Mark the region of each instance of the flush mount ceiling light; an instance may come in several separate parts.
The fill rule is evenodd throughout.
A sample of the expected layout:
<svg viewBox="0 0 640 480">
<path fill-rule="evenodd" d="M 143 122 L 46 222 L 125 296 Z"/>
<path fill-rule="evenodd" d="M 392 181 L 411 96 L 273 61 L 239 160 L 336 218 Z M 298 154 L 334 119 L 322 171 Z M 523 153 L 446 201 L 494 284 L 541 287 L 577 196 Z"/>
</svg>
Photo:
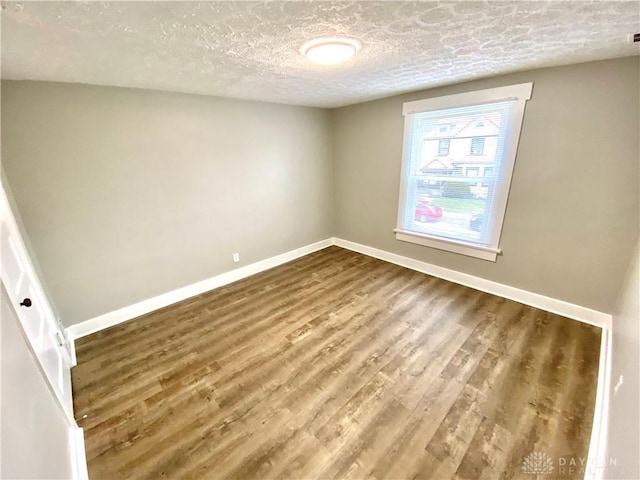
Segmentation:
<svg viewBox="0 0 640 480">
<path fill-rule="evenodd" d="M 318 38 L 310 41 L 301 46 L 300 52 L 313 62 L 323 65 L 333 65 L 342 63 L 348 60 L 360 49 L 361 45 L 357 40 L 346 38 Z"/>
</svg>

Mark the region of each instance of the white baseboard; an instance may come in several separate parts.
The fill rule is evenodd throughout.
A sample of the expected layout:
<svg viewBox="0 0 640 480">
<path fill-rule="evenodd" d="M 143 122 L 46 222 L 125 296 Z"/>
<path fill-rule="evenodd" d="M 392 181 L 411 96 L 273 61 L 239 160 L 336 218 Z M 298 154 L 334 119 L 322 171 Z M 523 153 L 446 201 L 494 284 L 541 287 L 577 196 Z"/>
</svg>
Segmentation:
<svg viewBox="0 0 640 480">
<path fill-rule="evenodd" d="M 76 339 L 124 322 L 200 294 L 248 277 L 283 264 L 327 247 L 333 245 L 333 239 L 329 238 L 309 245 L 232 270 L 198 282 L 139 302 L 134 304 L 99 316 L 71 326 L 66 328 L 68 339 Z"/>
<path fill-rule="evenodd" d="M 612 331 L 603 327 L 600 353 L 596 400 L 591 435 L 584 479 L 587 480 L 601 480 L 604 475 L 604 469 L 608 464 L 606 460 L 607 456 L 607 444 L 610 394 L 611 378 L 612 354 Z"/>
<path fill-rule="evenodd" d="M 83 429 L 78 427 L 72 427 L 71 438 L 72 459 L 73 479 L 76 480 L 88 480 L 88 472 Z"/>
<path fill-rule="evenodd" d="M 331 245 L 335 245 L 411 269 L 541 309 L 606 329 L 611 329 L 611 315 L 567 302 L 456 271 L 339 238 L 329 238 L 210 278 L 93 318 L 66 328 L 68 337 L 71 341 L 129 320 L 230 283 L 234 282 L 288 262 Z"/>
<path fill-rule="evenodd" d="M 443 279 L 512 300 L 550 312 L 603 328 L 610 328 L 612 319 L 611 315 L 567 302 L 492 281 L 399 255 L 386 251 L 334 237 L 333 243 L 338 246 L 389 262 Z"/>
</svg>

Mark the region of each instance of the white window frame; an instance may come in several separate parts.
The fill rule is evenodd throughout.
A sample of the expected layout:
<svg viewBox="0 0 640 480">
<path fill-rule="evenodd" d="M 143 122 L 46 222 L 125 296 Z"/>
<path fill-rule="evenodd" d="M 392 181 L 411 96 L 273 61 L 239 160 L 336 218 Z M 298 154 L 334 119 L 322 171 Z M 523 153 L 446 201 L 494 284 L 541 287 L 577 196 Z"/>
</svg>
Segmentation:
<svg viewBox="0 0 640 480">
<path fill-rule="evenodd" d="M 397 227 L 394 231 L 398 240 L 412 243 L 495 262 L 501 251 L 499 246 L 507 203 L 522 125 L 526 102 L 531 98 L 533 83 L 525 83 L 408 102 L 403 104 L 403 114 L 405 118 L 401 180 L 398 210 Z M 504 146 L 504 157 L 501 165 L 503 182 L 499 186 L 495 194 L 494 216 L 487 223 L 490 242 L 488 246 L 457 239 L 451 239 L 403 229 L 402 221 L 405 217 L 407 207 L 412 209 L 414 204 L 406 201 L 407 193 L 407 184 L 411 162 L 411 147 L 408 143 L 411 132 L 410 114 L 472 106 L 510 100 L 515 100 L 508 122 L 508 140 Z"/>
</svg>

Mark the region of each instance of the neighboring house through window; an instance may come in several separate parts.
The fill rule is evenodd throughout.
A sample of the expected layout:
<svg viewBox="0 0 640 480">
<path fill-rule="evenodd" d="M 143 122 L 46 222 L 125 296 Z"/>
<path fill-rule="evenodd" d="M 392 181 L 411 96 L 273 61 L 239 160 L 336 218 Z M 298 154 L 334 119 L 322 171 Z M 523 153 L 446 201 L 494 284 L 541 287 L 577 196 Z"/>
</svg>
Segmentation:
<svg viewBox="0 0 640 480">
<path fill-rule="evenodd" d="M 533 83 L 528 83 L 405 103 L 402 108 L 405 119 L 405 134 L 396 239 L 492 261 L 501 253 L 499 244 L 526 101 L 531 97 Z M 449 125 L 444 133 L 442 125 Z"/>
</svg>

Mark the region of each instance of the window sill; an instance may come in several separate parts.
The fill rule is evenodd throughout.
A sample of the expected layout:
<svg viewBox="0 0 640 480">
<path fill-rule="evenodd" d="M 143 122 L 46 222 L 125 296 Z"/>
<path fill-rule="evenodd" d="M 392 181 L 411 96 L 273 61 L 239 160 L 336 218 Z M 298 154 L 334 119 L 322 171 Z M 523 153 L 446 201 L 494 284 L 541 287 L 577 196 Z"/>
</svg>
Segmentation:
<svg viewBox="0 0 640 480">
<path fill-rule="evenodd" d="M 400 229 L 395 229 L 396 239 L 402 241 L 429 247 L 473 257 L 493 262 L 495 262 L 499 253 L 501 253 L 499 249 L 479 246 L 459 241 L 443 239 L 444 238 L 430 236 Z"/>
</svg>

